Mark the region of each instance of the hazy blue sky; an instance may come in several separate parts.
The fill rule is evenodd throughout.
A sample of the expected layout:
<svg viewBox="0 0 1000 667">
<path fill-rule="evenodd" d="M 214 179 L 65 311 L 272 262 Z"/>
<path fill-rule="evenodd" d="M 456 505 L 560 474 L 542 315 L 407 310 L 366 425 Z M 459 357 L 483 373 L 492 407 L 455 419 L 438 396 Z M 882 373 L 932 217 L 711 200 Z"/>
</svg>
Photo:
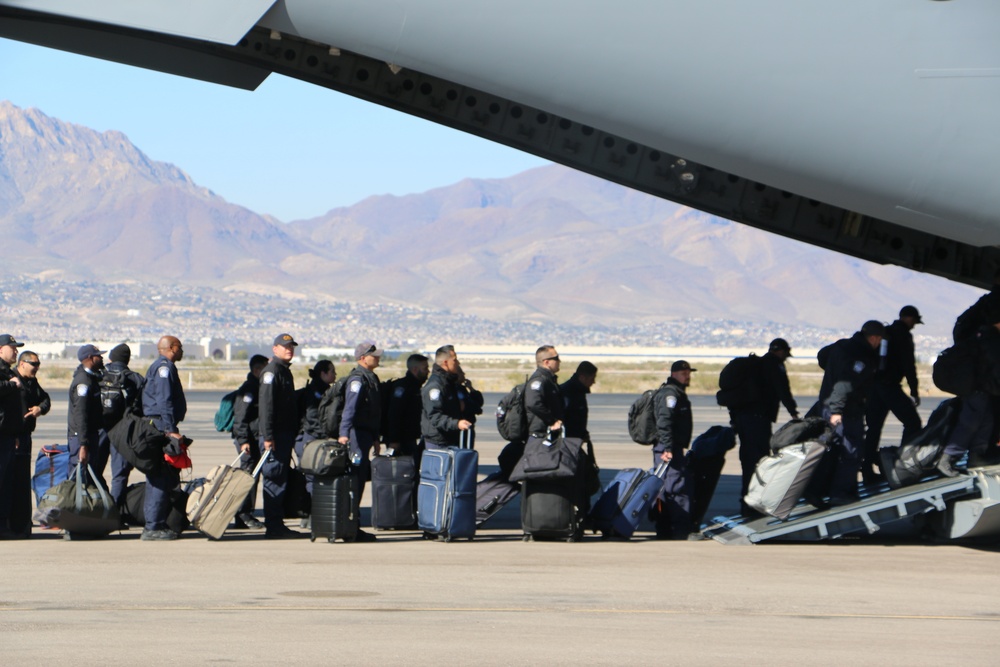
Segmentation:
<svg viewBox="0 0 1000 667">
<path fill-rule="evenodd" d="M 119 130 L 152 159 L 173 163 L 190 174 L 196 182 L 237 204 L 287 220 L 317 216 L 336 206 L 350 205 L 373 194 L 420 192 L 471 177 L 504 177 L 546 163 L 539 158 L 328 90 L 272 74 L 256 91 L 248 92 L 0 39 L 0 96 L 23 108 L 35 107 L 50 116 L 98 130 Z"/>
</svg>

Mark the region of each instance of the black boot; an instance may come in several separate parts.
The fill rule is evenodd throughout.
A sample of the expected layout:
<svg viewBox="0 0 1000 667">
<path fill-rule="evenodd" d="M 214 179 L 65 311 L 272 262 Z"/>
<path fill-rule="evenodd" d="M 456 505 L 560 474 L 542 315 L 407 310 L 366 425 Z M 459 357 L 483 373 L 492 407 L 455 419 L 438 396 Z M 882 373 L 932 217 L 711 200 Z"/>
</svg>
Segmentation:
<svg viewBox="0 0 1000 667">
<path fill-rule="evenodd" d="M 957 477 L 960 473 L 952 466 L 960 457 L 942 454 L 936 466 L 937 470 L 943 475 L 950 478 Z"/>
<path fill-rule="evenodd" d="M 970 451 L 968 464 L 968 468 L 1000 465 L 1000 448 L 987 445 L 980 445 Z"/>
</svg>

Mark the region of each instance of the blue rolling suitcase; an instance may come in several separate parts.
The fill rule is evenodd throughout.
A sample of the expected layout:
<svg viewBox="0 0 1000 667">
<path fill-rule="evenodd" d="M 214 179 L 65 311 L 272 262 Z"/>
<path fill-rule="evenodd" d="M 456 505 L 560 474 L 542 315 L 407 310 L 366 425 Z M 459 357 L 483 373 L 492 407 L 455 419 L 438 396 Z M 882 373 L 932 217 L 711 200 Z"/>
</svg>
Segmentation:
<svg viewBox="0 0 1000 667">
<path fill-rule="evenodd" d="M 600 531 L 605 538 L 616 536 L 630 538 L 662 489 L 668 464 L 663 463 L 652 471 L 637 469 L 623 469 L 614 478 L 592 509 L 590 516 L 591 524 L 595 531 Z"/>
<path fill-rule="evenodd" d="M 423 454 L 420 467 L 420 479 L 418 489 L 418 525 L 421 530 L 444 541 L 450 541 L 456 538 L 473 538 L 476 530 L 476 507 L 478 462 L 478 452 L 470 448 L 471 442 L 471 431 L 461 431 L 461 447 L 438 450 L 426 450 Z"/>
<path fill-rule="evenodd" d="M 37 503 L 48 489 L 68 479 L 69 473 L 69 450 L 68 445 L 46 445 L 41 448 L 36 457 L 35 470 L 32 480 L 32 487 Z"/>
</svg>

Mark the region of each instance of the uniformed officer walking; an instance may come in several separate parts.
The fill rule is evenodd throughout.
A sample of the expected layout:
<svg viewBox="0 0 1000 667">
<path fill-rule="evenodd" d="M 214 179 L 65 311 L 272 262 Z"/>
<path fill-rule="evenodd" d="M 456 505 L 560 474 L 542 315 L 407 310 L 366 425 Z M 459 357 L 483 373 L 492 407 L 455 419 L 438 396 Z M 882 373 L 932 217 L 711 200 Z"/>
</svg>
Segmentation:
<svg viewBox="0 0 1000 667">
<path fill-rule="evenodd" d="M 23 346 L 9 334 L 1 334 L 0 339 L 0 531 L 4 531 L 4 537 L 14 537 L 6 534 L 8 517 L 14 487 L 12 477 L 16 463 L 16 459 L 19 436 L 23 429 L 23 410 L 21 394 L 22 382 L 16 375 L 12 366 L 17 357 L 17 348 Z"/>
<path fill-rule="evenodd" d="M 240 463 L 241 469 L 247 472 L 252 472 L 260 458 L 259 427 L 259 378 L 268 362 L 267 358 L 262 355 L 254 354 L 249 361 L 249 370 L 244 382 L 237 390 L 234 402 L 232 433 L 235 447 L 242 456 Z M 259 479 L 255 479 L 251 490 L 236 516 L 232 527 L 236 529 L 260 529 L 265 527 L 254 516 Z"/>
<path fill-rule="evenodd" d="M 100 392 L 100 381 L 104 351 L 99 350 L 95 345 L 87 344 L 80 347 L 77 354 L 80 363 L 73 375 L 69 392 L 68 428 L 69 474 L 72 476 L 78 463 L 89 465 L 97 477 L 94 481 L 107 488 L 103 475 L 110 453 L 110 441 L 99 436 L 103 425 L 103 411 Z"/>
<path fill-rule="evenodd" d="M 262 468 L 263 486 L 265 537 L 269 539 L 297 538 L 305 535 L 284 526 L 284 501 L 287 485 L 289 468 L 299 423 L 294 384 L 290 366 L 297 344 L 289 333 L 283 333 L 274 338 L 272 349 L 272 357 L 261 373 L 259 393 L 259 414 L 258 419 L 262 452 L 269 451 L 270 455 Z"/>
<path fill-rule="evenodd" d="M 690 385 L 691 373 L 698 371 L 685 360 L 678 360 L 672 364 L 669 378 L 656 393 L 653 400 L 653 409 L 657 430 L 657 440 L 653 445 L 653 466 L 668 463 L 663 491 L 659 500 L 660 505 L 656 514 L 656 539 L 686 539 L 690 536 L 700 535 L 692 524 L 691 512 L 690 484 L 685 458 L 685 451 L 691 443 L 693 424 L 691 405 L 685 389 Z"/>
<path fill-rule="evenodd" d="M 380 382 L 374 371 L 379 365 L 383 350 L 373 341 L 368 340 L 358 344 L 353 352 L 358 365 L 350 372 L 345 392 L 345 399 L 338 440 L 343 444 L 349 444 L 352 460 L 356 462 L 354 468 L 358 477 L 358 503 L 362 498 L 367 481 L 370 477 L 370 456 L 373 449 L 376 456 L 380 454 L 379 434 L 381 423 L 381 401 L 379 392 Z M 375 541 L 375 535 L 359 530 L 356 541 Z"/>
<path fill-rule="evenodd" d="M 186 440 L 180 432 L 179 424 L 185 419 L 187 407 L 186 399 L 175 363 L 183 360 L 183 345 L 177 337 L 167 335 L 160 338 L 157 344 L 158 357 L 147 370 L 142 395 L 143 415 L 153 420 L 154 425 L 168 437 L 180 441 Z M 157 541 L 178 539 L 179 535 L 167 526 L 166 521 L 170 508 L 170 492 L 178 487 L 180 470 L 170 465 L 163 465 L 146 475 L 144 506 L 145 525 L 141 539 Z"/>
<path fill-rule="evenodd" d="M 843 339 L 820 350 L 818 360 L 824 372 L 819 398 L 823 418 L 829 421 L 834 430 L 833 444 L 836 461 L 829 482 L 830 505 L 841 505 L 856 501 L 858 497 L 857 481 L 864 445 L 864 419 L 867 400 L 878 365 L 878 350 L 886 329 L 881 322 L 869 320 L 849 339 Z M 822 494 L 823 481 L 820 477 L 814 490 Z"/>
<path fill-rule="evenodd" d="M 449 446 L 459 446 L 460 432 L 472 429 L 472 421 L 463 418 L 463 408 L 458 395 L 458 383 L 457 372 L 461 366 L 453 344 L 439 347 L 435 354 L 435 362 L 429 377 L 421 390 L 422 413 L 421 430 L 425 446 L 429 450 L 434 450 Z"/>
<path fill-rule="evenodd" d="M 874 470 L 879 463 L 879 445 L 885 420 L 890 411 L 903 425 L 901 444 L 908 442 L 921 431 L 922 421 L 916 409 L 920 403 L 919 389 L 915 361 L 914 345 L 911 331 L 916 325 L 924 323 L 916 306 L 907 305 L 900 310 L 898 318 L 886 330 L 882 346 L 886 353 L 881 356 L 866 409 L 866 427 L 862 475 L 865 483 L 877 483 L 884 478 Z M 900 384 L 905 377 L 909 388 L 909 396 L 905 395 Z"/>
</svg>

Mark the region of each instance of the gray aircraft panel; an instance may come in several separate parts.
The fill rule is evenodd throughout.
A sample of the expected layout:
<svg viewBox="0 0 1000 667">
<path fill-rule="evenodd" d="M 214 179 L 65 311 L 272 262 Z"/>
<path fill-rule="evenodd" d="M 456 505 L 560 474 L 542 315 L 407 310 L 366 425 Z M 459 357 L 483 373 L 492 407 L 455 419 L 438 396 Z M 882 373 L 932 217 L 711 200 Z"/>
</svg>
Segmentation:
<svg viewBox="0 0 1000 667">
<path fill-rule="evenodd" d="M 282 0 L 261 20 L 261 25 L 385 60 L 531 105 L 701 163 L 852 210 L 975 245 L 1000 244 L 1000 229 L 992 214 L 1000 205 L 1000 192 L 992 184 L 1000 154 L 1000 137 L 990 129 L 1000 95 L 1000 47 L 988 27 L 998 25 L 1000 5 L 984 0 L 936 2 L 914 0 L 797 2 L 786 0 L 737 0 L 616 3 L 512 0 L 502 3 L 462 3 L 451 0 Z"/>
<path fill-rule="evenodd" d="M 89 0 L 85 3 L 78 0 L 0 0 L 0 5 L 80 19 L 226 44 L 234 44 L 247 33 L 273 4 L 275 0 L 128 0 Z"/>
</svg>

